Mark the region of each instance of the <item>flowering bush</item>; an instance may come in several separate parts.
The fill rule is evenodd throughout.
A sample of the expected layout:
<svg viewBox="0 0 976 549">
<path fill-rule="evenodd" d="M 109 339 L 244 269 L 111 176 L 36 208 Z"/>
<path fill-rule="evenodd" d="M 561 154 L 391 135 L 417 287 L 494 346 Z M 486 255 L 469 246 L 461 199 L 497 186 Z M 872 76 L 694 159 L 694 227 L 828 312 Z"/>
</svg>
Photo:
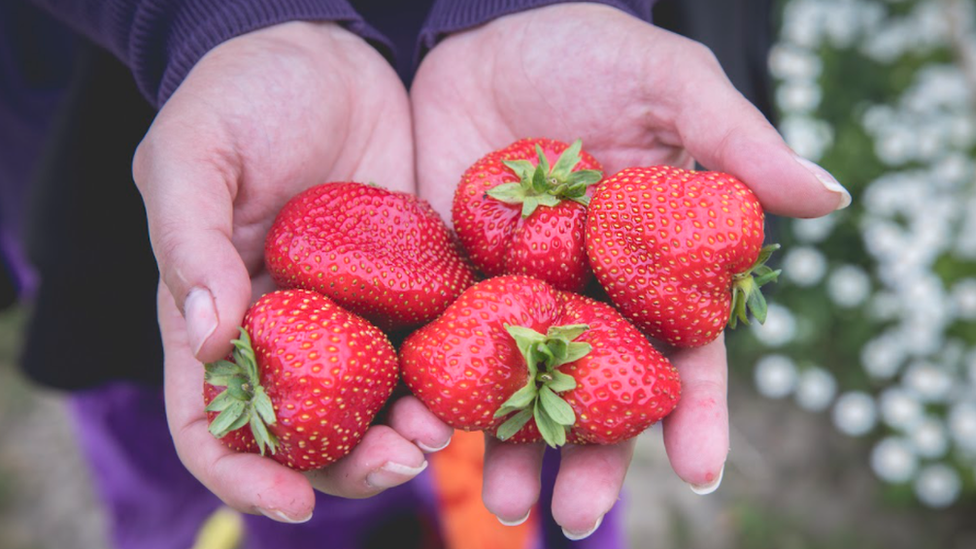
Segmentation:
<svg viewBox="0 0 976 549">
<path fill-rule="evenodd" d="M 804 409 L 827 413 L 838 430 L 852 436 L 872 437 L 870 463 L 878 478 L 897 486 L 910 487 L 921 503 L 944 508 L 976 492 L 976 138 L 976 9 L 972 0 L 788 0 L 783 3 L 780 36 L 770 55 L 781 132 L 797 153 L 820 163 L 852 191 L 854 205 L 824 218 L 808 220 L 770 219 L 770 235 L 783 245 L 781 282 L 773 289 L 766 325 L 754 325 L 748 336 L 731 338 L 732 363 L 750 364 L 758 391 L 771 398 L 792 398 Z"/>
</svg>

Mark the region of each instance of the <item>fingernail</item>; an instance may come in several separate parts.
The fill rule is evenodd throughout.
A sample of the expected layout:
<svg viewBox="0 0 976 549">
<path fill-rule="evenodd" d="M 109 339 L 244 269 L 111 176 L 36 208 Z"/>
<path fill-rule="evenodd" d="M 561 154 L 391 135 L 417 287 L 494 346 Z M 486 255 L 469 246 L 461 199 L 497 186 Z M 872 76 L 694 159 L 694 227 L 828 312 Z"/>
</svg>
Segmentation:
<svg viewBox="0 0 976 549">
<path fill-rule="evenodd" d="M 307 516 L 296 519 L 289 516 L 278 510 L 258 508 L 258 511 L 263 515 L 278 522 L 293 524 L 299 524 L 307 522 L 312 518 L 312 511 Z"/>
<path fill-rule="evenodd" d="M 203 345 L 216 329 L 218 324 L 218 320 L 213 297 L 208 290 L 200 288 L 194 288 L 189 292 L 184 305 L 184 315 L 186 322 L 189 342 L 194 355 L 198 354 Z"/>
<path fill-rule="evenodd" d="M 387 462 L 378 469 L 368 474 L 366 478 L 366 482 L 370 487 L 386 489 L 394 487 L 402 484 L 413 478 L 422 472 L 427 466 L 429 462 L 425 461 L 420 467 L 412 467 L 392 462 Z"/>
<path fill-rule="evenodd" d="M 433 453 L 441 450 L 447 447 L 450 443 L 452 439 L 450 436 L 441 446 L 437 447 L 432 447 L 427 445 L 420 441 L 415 442 L 418 447 L 425 453 Z"/>
<path fill-rule="evenodd" d="M 852 199 L 850 193 L 828 172 L 825 169 L 809 160 L 799 156 L 795 156 L 796 161 L 808 171 L 816 177 L 827 190 L 832 192 L 837 193 L 841 196 L 841 200 L 836 209 L 839 210 L 848 207 L 851 203 Z"/>
<path fill-rule="evenodd" d="M 496 516 L 500 523 L 506 526 L 516 526 L 522 524 L 527 521 L 531 512 L 531 508 L 524 516 L 518 519 L 512 521 L 508 521 Z"/>
<path fill-rule="evenodd" d="M 699 495 L 707 495 L 716 491 L 721 483 L 724 475 L 724 464 L 716 479 L 709 483 L 700 485 L 690 484 L 690 487 L 693 492 Z"/>
<path fill-rule="evenodd" d="M 594 533 L 599 527 L 602 524 L 603 516 L 600 516 L 597 520 L 593 527 L 589 530 L 581 533 L 576 533 L 563 528 L 563 533 L 566 538 L 572 541 L 576 541 L 584 539 L 588 537 Z"/>
</svg>

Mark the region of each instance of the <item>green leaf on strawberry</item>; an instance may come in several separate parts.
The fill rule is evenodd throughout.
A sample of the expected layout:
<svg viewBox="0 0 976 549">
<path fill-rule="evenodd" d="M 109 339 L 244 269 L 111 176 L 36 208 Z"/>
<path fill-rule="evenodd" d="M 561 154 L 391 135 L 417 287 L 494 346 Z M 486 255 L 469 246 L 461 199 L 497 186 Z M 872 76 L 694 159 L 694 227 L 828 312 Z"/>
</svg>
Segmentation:
<svg viewBox="0 0 976 549">
<path fill-rule="evenodd" d="M 222 360 L 205 365 L 205 381 L 211 385 L 226 388 L 207 405 L 206 412 L 219 412 L 216 418 L 210 423 L 209 430 L 217 438 L 222 438 L 231 432 L 250 424 L 250 426 L 261 455 L 265 455 L 265 448 L 274 455 L 277 445 L 277 438 L 266 429 L 277 422 L 272 402 L 261 385 L 259 371 L 249 336 L 244 328 L 239 328 L 242 337 L 231 342 L 234 346 L 233 361 Z"/>
<path fill-rule="evenodd" d="M 508 204 L 522 204 L 522 218 L 529 218 L 539 206 L 555 207 L 564 199 L 572 200 L 584 205 L 588 205 L 589 199 L 586 193 L 587 187 L 602 180 L 602 173 L 597 170 L 572 171 L 581 161 L 582 142 L 578 139 L 560 155 L 555 164 L 550 167 L 547 157 L 541 147 L 536 143 L 535 149 L 539 159 L 538 164 L 534 166 L 527 160 L 503 161 L 504 165 L 511 169 L 520 180 L 517 182 L 505 183 L 488 190 L 486 194 L 490 197 Z"/>
<path fill-rule="evenodd" d="M 761 286 L 767 283 L 776 281 L 782 270 L 772 270 L 766 263 L 773 253 L 780 248 L 780 244 L 770 244 L 762 248 L 754 265 L 744 272 L 733 276 L 732 293 L 732 304 L 728 326 L 734 330 L 737 326 L 739 320 L 749 325 L 748 313 L 751 313 L 760 324 L 764 324 L 767 313 L 767 303 L 760 289 Z"/>
<path fill-rule="evenodd" d="M 500 426 L 497 433 L 498 439 L 507 440 L 526 424 L 529 418 L 533 418 L 545 442 L 554 448 L 566 443 L 566 434 L 576 421 L 575 413 L 570 405 L 556 393 L 575 389 L 577 384 L 574 378 L 557 370 L 559 366 L 578 360 L 593 350 L 591 344 L 573 341 L 590 328 L 586 325 L 551 326 L 545 335 L 526 327 L 506 325 L 506 329 L 515 341 L 524 358 L 528 373 L 528 382 L 501 405 L 494 415 L 497 419 L 518 412 Z"/>
</svg>

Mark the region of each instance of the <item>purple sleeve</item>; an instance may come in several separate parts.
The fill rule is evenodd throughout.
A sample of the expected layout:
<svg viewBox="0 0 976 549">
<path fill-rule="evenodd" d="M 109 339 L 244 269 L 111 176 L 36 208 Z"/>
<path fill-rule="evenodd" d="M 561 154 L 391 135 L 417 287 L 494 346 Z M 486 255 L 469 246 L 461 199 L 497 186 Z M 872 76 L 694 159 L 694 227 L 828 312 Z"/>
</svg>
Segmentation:
<svg viewBox="0 0 976 549">
<path fill-rule="evenodd" d="M 421 56 L 435 46 L 439 40 L 451 33 L 470 28 L 508 14 L 524 11 L 529 9 L 577 0 L 436 0 L 419 37 L 419 52 Z M 651 8 L 656 0 L 597 0 L 596 2 L 614 7 L 648 22 L 651 18 Z"/>
<path fill-rule="evenodd" d="M 291 20 L 325 20 L 338 21 L 354 32 L 373 42 L 385 43 L 385 39 L 364 21 L 346 0 L 33 0 L 39 5 L 86 37 L 109 50 L 130 68 L 141 92 L 157 108 L 166 101 L 196 62 L 209 50 L 223 41 L 256 29 Z"/>
</svg>

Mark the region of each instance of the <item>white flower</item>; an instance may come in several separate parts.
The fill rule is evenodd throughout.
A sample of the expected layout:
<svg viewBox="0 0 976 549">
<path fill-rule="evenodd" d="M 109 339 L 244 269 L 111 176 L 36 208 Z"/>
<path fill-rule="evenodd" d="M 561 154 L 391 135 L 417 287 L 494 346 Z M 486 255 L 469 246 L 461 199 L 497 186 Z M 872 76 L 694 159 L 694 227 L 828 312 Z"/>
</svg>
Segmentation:
<svg viewBox="0 0 976 549">
<path fill-rule="evenodd" d="M 840 307 L 851 308 L 863 304 L 871 294 L 871 281 L 869 276 L 862 268 L 852 265 L 845 265 L 835 268 L 828 279 L 827 292 L 832 301 Z"/>
<path fill-rule="evenodd" d="M 963 320 L 969 321 L 976 320 L 976 278 L 966 278 L 956 282 L 953 286 L 950 292 L 950 304 L 956 317 Z"/>
<path fill-rule="evenodd" d="M 813 81 L 796 79 L 788 81 L 777 88 L 776 93 L 776 103 L 785 111 L 797 113 L 807 113 L 814 110 L 819 106 L 822 96 L 822 89 Z"/>
<path fill-rule="evenodd" d="M 823 277 L 827 269 L 827 262 L 823 253 L 815 248 L 807 246 L 791 248 L 783 258 L 781 266 L 783 271 L 783 276 L 798 286 L 807 287 L 817 284 Z"/>
<path fill-rule="evenodd" d="M 766 322 L 760 325 L 757 321 L 752 323 L 752 332 L 759 341 L 769 347 L 779 347 L 792 341 L 796 335 L 796 320 L 792 312 L 781 304 L 769 303 L 767 310 Z"/>
<path fill-rule="evenodd" d="M 914 484 L 915 491 L 918 498 L 923 504 L 933 508 L 943 508 L 947 507 L 956 501 L 960 493 L 962 484 L 958 473 L 950 467 L 942 463 L 925 466 L 918 474 Z"/>
<path fill-rule="evenodd" d="M 797 154 L 814 162 L 820 159 L 833 140 L 833 128 L 825 121 L 797 114 L 789 114 L 780 120 L 780 131 L 786 141 L 794 150 Z"/>
<path fill-rule="evenodd" d="M 833 421 L 838 430 L 850 436 L 861 436 L 871 431 L 877 425 L 877 412 L 874 399 L 865 392 L 852 391 L 841 395 L 837 400 L 833 410 Z"/>
<path fill-rule="evenodd" d="M 965 154 L 957 151 L 953 151 L 940 158 L 932 166 L 932 174 L 930 177 L 936 184 L 948 189 L 956 189 L 960 184 L 972 182 L 976 169 L 976 164 Z"/>
<path fill-rule="evenodd" d="M 907 350 L 899 334 L 894 331 L 888 331 L 863 345 L 861 349 L 861 363 L 865 371 L 872 377 L 876 379 L 889 379 L 898 373 L 907 356 Z"/>
<path fill-rule="evenodd" d="M 836 393 L 837 384 L 833 375 L 824 369 L 817 367 L 805 369 L 800 375 L 796 389 L 796 400 L 800 407 L 812 412 L 825 410 L 831 403 Z"/>
<path fill-rule="evenodd" d="M 890 291 L 882 290 L 875 293 L 871 298 L 868 311 L 872 318 L 879 321 L 892 321 L 900 317 L 903 311 L 903 307 L 900 296 Z"/>
<path fill-rule="evenodd" d="M 883 421 L 891 427 L 904 431 L 911 429 L 920 422 L 923 417 L 924 411 L 922 404 L 915 396 L 900 387 L 894 386 L 886 389 L 880 394 L 879 405 Z"/>
<path fill-rule="evenodd" d="M 956 444 L 961 448 L 970 451 L 976 451 L 976 402 L 972 401 L 965 401 L 954 404 L 949 411 L 947 421 L 949 431 Z"/>
<path fill-rule="evenodd" d="M 911 364 L 905 374 L 902 384 L 923 402 L 941 402 L 945 401 L 953 387 L 953 379 L 945 369 L 931 362 L 922 360 Z"/>
<path fill-rule="evenodd" d="M 822 62 L 821 58 L 805 48 L 780 42 L 774 45 L 770 51 L 768 63 L 771 75 L 775 78 L 781 80 L 803 80 L 812 81 L 818 78 L 822 70 Z"/>
<path fill-rule="evenodd" d="M 883 480 L 893 483 L 905 482 L 912 478 L 918 467 L 918 458 L 912 451 L 911 446 L 903 439 L 892 437 L 888 437 L 876 444 L 872 451 L 870 461 L 875 474 Z"/>
<path fill-rule="evenodd" d="M 920 456 L 926 458 L 939 458 L 945 455 L 949 446 L 949 441 L 944 423 L 939 419 L 930 416 L 923 420 L 909 432 L 909 436 L 915 452 Z"/>
<path fill-rule="evenodd" d="M 832 232 L 837 223 L 837 214 L 830 214 L 819 218 L 801 219 L 796 219 L 792 221 L 792 227 L 794 235 L 801 241 L 812 244 L 824 241 Z"/>
<path fill-rule="evenodd" d="M 783 398 L 792 392 L 797 382 L 797 373 L 795 364 L 789 357 L 774 354 L 764 356 L 757 362 L 754 372 L 755 383 L 758 391 L 763 395 L 769 398 Z"/>
</svg>

